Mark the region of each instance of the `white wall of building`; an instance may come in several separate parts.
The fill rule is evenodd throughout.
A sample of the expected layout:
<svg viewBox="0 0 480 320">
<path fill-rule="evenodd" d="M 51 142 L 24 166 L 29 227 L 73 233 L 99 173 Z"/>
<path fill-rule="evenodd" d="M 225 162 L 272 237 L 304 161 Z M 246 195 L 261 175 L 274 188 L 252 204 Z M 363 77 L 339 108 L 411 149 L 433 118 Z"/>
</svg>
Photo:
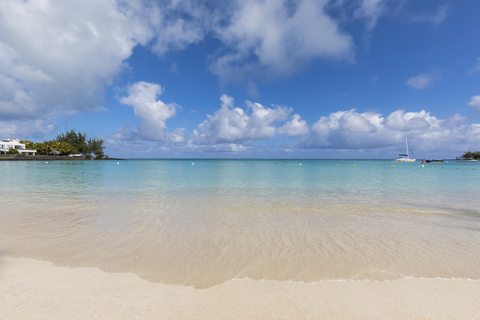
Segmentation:
<svg viewBox="0 0 480 320">
<path fill-rule="evenodd" d="M 0 153 L 7 153 L 11 148 L 18 150 L 19 154 L 30 155 L 35 155 L 36 151 L 37 150 L 31 150 L 25 149 L 25 144 L 20 143 L 18 140 L 10 139 L 6 139 L 4 140 L 0 140 Z"/>
</svg>

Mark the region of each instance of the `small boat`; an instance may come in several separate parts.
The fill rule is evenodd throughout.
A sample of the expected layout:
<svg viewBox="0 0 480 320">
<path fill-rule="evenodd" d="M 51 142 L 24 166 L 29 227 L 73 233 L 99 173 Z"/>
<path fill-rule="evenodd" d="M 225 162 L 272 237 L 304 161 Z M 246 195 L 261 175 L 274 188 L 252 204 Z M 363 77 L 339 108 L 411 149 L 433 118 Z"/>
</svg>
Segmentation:
<svg viewBox="0 0 480 320">
<path fill-rule="evenodd" d="M 457 162 L 476 162 L 479 160 L 475 159 L 458 159 Z"/>
<path fill-rule="evenodd" d="M 409 151 L 408 145 L 408 141 L 406 137 L 406 154 L 398 154 L 398 158 L 395 159 L 396 162 L 414 162 L 417 160 L 415 159 L 410 159 L 409 156 L 408 149 Z"/>
<path fill-rule="evenodd" d="M 445 160 L 431 159 L 427 159 L 426 162 L 429 163 L 443 163 L 444 161 Z"/>
</svg>

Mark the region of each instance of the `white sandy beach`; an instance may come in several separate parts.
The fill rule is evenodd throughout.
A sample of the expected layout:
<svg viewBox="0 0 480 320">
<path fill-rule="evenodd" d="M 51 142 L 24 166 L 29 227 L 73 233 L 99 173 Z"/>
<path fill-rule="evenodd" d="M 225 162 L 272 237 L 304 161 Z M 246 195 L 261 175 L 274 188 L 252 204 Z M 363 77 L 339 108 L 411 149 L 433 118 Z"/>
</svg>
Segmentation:
<svg viewBox="0 0 480 320">
<path fill-rule="evenodd" d="M 201 289 L 148 282 L 133 274 L 107 273 L 95 268 L 72 268 L 55 266 L 53 263 L 25 258 L 15 258 L 2 256 L 0 260 L 0 319 L 7 319 L 480 319 L 480 280 L 409 279 L 383 282 L 369 281 L 328 281 L 311 284 L 279 281 L 232 280 L 207 289 Z"/>
</svg>

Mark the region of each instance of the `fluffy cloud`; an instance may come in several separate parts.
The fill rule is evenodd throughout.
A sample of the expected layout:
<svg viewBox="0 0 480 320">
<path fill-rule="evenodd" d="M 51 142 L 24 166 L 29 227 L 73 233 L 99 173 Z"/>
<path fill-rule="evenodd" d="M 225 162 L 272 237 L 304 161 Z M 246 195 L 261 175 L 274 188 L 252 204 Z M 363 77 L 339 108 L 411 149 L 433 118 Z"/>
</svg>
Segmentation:
<svg viewBox="0 0 480 320">
<path fill-rule="evenodd" d="M 306 121 L 301 119 L 300 115 L 296 114 L 292 116 L 292 120 L 286 122 L 284 126 L 280 127 L 277 131 L 278 134 L 286 134 L 290 136 L 302 136 L 308 134 L 309 130 L 308 126 Z"/>
<path fill-rule="evenodd" d="M 308 124 L 297 114 L 293 115 L 291 120 L 287 121 L 290 113 L 294 110 L 292 108 L 277 106 L 270 108 L 265 107 L 258 103 L 246 101 L 247 110 L 240 108 L 234 106 L 234 99 L 224 94 L 220 99 L 222 103 L 220 108 L 211 115 L 207 115 L 207 119 L 197 126 L 199 128 L 194 130 L 191 136 L 188 144 L 190 149 L 198 149 L 198 146 L 208 146 L 208 150 L 232 150 L 239 151 L 244 149 L 253 141 L 265 140 L 280 135 L 296 136 L 308 134 Z M 274 125 L 280 122 L 284 122 L 284 125 L 280 127 Z"/>
<path fill-rule="evenodd" d="M 388 116 L 387 116 L 383 122 L 384 125 L 391 130 L 407 132 L 418 130 L 427 130 L 432 127 L 438 126 L 438 120 L 423 110 L 419 112 L 411 112 L 407 113 L 403 110 L 398 110 L 393 112 Z"/>
<path fill-rule="evenodd" d="M 205 35 L 206 6 L 195 5 L 193 1 L 170 1 L 154 2 L 147 0 L 32 0 L 26 1 L 2 0 L 0 7 L 0 135 L 32 135 L 42 136 L 48 133 L 48 126 L 55 118 L 80 112 L 88 112 L 106 110 L 102 105 L 105 90 L 112 84 L 116 76 L 129 67 L 125 62 L 131 55 L 136 45 L 148 46 L 160 56 L 171 50 L 181 50 L 190 44 L 200 41 Z"/>
<path fill-rule="evenodd" d="M 215 34 L 225 45 L 227 52 L 217 57 L 211 70 L 225 80 L 237 79 L 251 73 L 256 74 L 267 74 L 271 76 L 284 76 L 301 70 L 308 61 L 315 58 L 324 58 L 344 60 L 353 60 L 353 42 L 351 36 L 341 32 L 336 22 L 325 13 L 326 0 L 319 1 L 309 0 L 292 1 L 274 0 L 249 0 L 238 2 L 227 25 L 220 24 L 215 27 Z"/>
<path fill-rule="evenodd" d="M 321 118 L 309 128 L 305 120 L 301 119 L 300 115 L 296 114 L 287 119 L 293 109 L 282 107 L 266 108 L 257 103 L 246 102 L 248 110 L 234 107 L 233 98 L 225 95 L 221 97 L 222 107 L 198 126 L 184 147 L 189 151 L 254 153 L 269 148 L 277 150 L 310 150 L 314 149 L 347 150 L 390 150 L 393 156 L 402 149 L 407 137 L 417 151 L 428 152 L 461 152 L 480 142 L 480 124 L 466 124 L 466 118 L 457 114 L 448 119 L 440 119 L 423 110 L 418 112 L 405 112 L 405 110 L 397 110 L 386 116 L 375 112 L 358 113 L 355 109 L 335 112 Z M 293 136 L 293 140 L 276 143 L 280 135 Z"/>
<path fill-rule="evenodd" d="M 449 119 L 439 119 L 425 111 L 415 112 L 406 112 L 402 110 L 398 110 L 385 117 L 378 113 L 358 113 L 353 109 L 348 111 L 340 111 L 321 118 L 311 128 L 310 134 L 299 147 L 306 148 L 339 149 L 363 149 L 394 148 L 402 145 L 407 137 L 416 148 L 423 151 L 462 150 L 474 144 L 480 143 L 480 124 L 465 125 L 466 118 L 457 114 Z"/>
<path fill-rule="evenodd" d="M 123 128 L 106 140 L 108 145 L 118 150 L 140 151 L 144 153 L 153 152 L 191 152 L 260 154 L 266 150 L 285 152 L 295 150 L 299 152 L 312 152 L 316 149 L 331 150 L 347 150 L 359 152 L 391 152 L 392 156 L 402 150 L 406 137 L 416 151 L 444 153 L 462 152 L 480 143 L 480 124 L 466 124 L 466 118 L 457 114 L 448 119 L 440 119 L 423 110 L 418 112 L 408 112 L 397 110 L 385 116 L 376 112 L 357 113 L 355 109 L 335 112 L 322 117 L 309 128 L 307 122 L 298 114 L 291 115 L 294 109 L 282 106 L 267 107 L 246 100 L 246 108 L 235 107 L 233 98 L 226 95 L 221 96 L 221 107 L 199 124 L 187 141 L 183 142 L 183 127 L 171 134 L 167 133 L 165 122 L 175 114 L 176 106 L 163 103 L 156 98 L 162 91 L 161 87 L 152 83 L 139 82 L 128 88 L 128 96 L 121 99 L 122 103 L 131 105 L 140 121 L 137 130 Z M 282 136 L 292 137 L 284 140 Z"/>
<path fill-rule="evenodd" d="M 191 138 L 195 144 L 203 144 L 207 145 L 231 143 L 241 143 L 246 141 L 266 139 L 275 135 L 276 128 L 271 124 L 277 121 L 286 120 L 291 110 L 284 107 L 266 108 L 259 104 L 248 101 L 246 103 L 251 112 L 249 114 L 241 108 L 234 107 L 234 99 L 224 94 L 220 99 L 222 103 L 220 109 L 215 111 L 213 115 L 207 115 L 207 119 L 198 125 L 198 129 L 194 130 Z"/>
<path fill-rule="evenodd" d="M 480 95 L 476 96 L 473 96 L 468 104 L 473 107 L 473 108 L 477 110 L 477 109 L 480 110 Z"/>
<path fill-rule="evenodd" d="M 170 51 L 176 51 L 185 49 L 189 44 L 201 42 L 211 28 L 209 21 L 214 19 L 213 13 L 209 11 L 206 5 L 200 1 L 180 0 L 161 1 L 161 5 L 149 5 L 145 1 L 143 10 L 149 12 L 149 19 L 151 26 L 155 33 L 152 45 L 152 50 L 159 55 L 163 55 Z"/>
<path fill-rule="evenodd" d="M 405 84 L 413 88 L 418 89 L 423 89 L 429 87 L 433 82 L 435 80 L 439 79 L 439 76 L 434 74 L 419 74 L 419 75 L 408 79 Z"/>
<path fill-rule="evenodd" d="M 323 0 L 316 1 L 250 0 L 215 4 L 185 0 L 152 1 L 148 0 L 2 0 L 0 4 L 0 135 L 7 137 L 24 137 L 30 134 L 41 136 L 56 129 L 51 124 L 55 118 L 79 112 L 105 110 L 102 106 L 104 92 L 127 66 L 125 62 L 131 55 L 135 46 L 146 46 L 159 55 L 185 48 L 189 45 L 203 40 L 207 35 L 218 39 L 221 47 L 212 58 L 211 69 L 225 81 L 229 81 L 253 75 L 284 76 L 300 71 L 313 59 L 334 59 L 342 61 L 354 61 L 354 45 L 352 39 L 327 12 L 333 1 Z M 247 109 L 233 107 L 232 97 L 222 96 L 222 107 L 201 123 L 188 140 L 187 147 L 206 146 L 212 150 L 244 151 L 251 142 L 271 140 L 281 134 L 302 141 L 303 147 L 362 148 L 391 145 L 414 133 L 419 137 L 428 137 L 432 141 L 451 140 L 447 133 L 456 133 L 463 142 L 478 137 L 476 125 L 459 125 L 461 117 L 443 120 L 437 119 L 426 112 L 409 113 L 399 110 L 385 117 L 375 113 L 358 113 L 353 110 L 338 112 L 322 118 L 309 129 L 308 123 L 290 108 L 278 106 L 267 107 L 247 101 Z M 121 129 L 109 138 L 111 143 L 130 148 L 135 144 L 142 147 L 159 148 L 180 144 L 184 141 L 184 127 L 168 133 L 166 121 L 175 115 L 178 106 L 157 100 L 162 91 L 161 87 L 153 83 L 138 82 L 128 88 L 128 96 L 122 98 L 121 102 L 132 107 L 139 121 L 138 127 Z M 363 0 L 354 2 L 338 0 L 339 5 L 353 9 L 355 17 L 366 21 L 369 33 L 386 11 L 387 0 Z M 434 73 L 419 75 L 408 80 L 406 84 L 418 89 L 425 88 L 440 77 Z M 433 23 L 440 23 L 445 17 L 448 7 L 439 7 L 438 11 L 427 19 Z M 247 80 L 249 93 L 258 95 L 255 82 Z M 477 109 L 479 100 L 477 95 L 468 103 Z M 472 73 L 480 70 L 474 66 Z"/>
<path fill-rule="evenodd" d="M 301 146 L 305 148 L 345 148 L 361 148 L 356 140 L 363 136 L 374 136 L 381 126 L 381 119 L 379 114 L 371 113 L 366 113 L 360 114 L 355 112 L 355 109 L 347 111 L 341 111 L 331 114 L 327 117 L 321 117 L 316 123 L 312 125 L 310 138 Z"/>
<path fill-rule="evenodd" d="M 219 39 L 227 52 L 218 56 L 212 69 L 225 79 L 231 79 L 238 68 L 242 75 L 257 68 L 269 71 L 271 75 L 286 75 L 299 70 L 310 60 L 316 58 L 353 59 L 353 44 L 351 36 L 341 32 L 336 23 L 323 10 L 328 1 L 303 0 L 291 3 L 279 0 L 241 1 L 225 4 L 217 3 L 213 6 L 200 2 L 185 0 L 154 2 L 147 0 L 31 0 L 27 1 L 3 0 L 0 4 L 0 120 L 0 135 L 35 133 L 40 136 L 48 132 L 48 126 L 55 118 L 76 113 L 103 110 L 102 103 L 105 90 L 126 67 L 125 60 L 130 57 L 136 45 L 146 45 L 159 55 L 172 51 L 185 49 L 189 44 L 200 42 L 208 34 Z M 255 87 L 252 81 L 249 91 L 255 93 Z"/>
<path fill-rule="evenodd" d="M 156 98 L 164 92 L 160 85 L 141 81 L 130 85 L 127 89 L 128 96 L 118 99 L 123 104 L 131 106 L 134 110 L 135 115 L 139 120 L 138 128 L 134 131 L 124 128 L 111 138 L 122 140 L 132 140 L 136 139 L 153 141 L 178 143 L 184 140 L 183 134 L 184 128 L 176 128 L 173 133 L 168 133 L 166 125 L 166 120 L 176 115 L 177 104 L 166 104 Z"/>
<path fill-rule="evenodd" d="M 66 0 L 37 0 L 25 1 L 5 0 L 0 2 L 0 117 L 0 135 L 10 134 L 6 127 L 14 126 L 13 132 L 45 133 L 45 126 L 57 117 L 78 112 L 102 110 L 103 93 L 106 87 L 110 86 L 115 76 L 124 69 L 124 60 L 130 56 L 135 45 L 144 44 L 151 38 L 152 33 L 142 12 L 138 11 L 138 0 L 120 4 L 116 1 L 104 0 L 86 0 L 82 1 Z"/>
</svg>

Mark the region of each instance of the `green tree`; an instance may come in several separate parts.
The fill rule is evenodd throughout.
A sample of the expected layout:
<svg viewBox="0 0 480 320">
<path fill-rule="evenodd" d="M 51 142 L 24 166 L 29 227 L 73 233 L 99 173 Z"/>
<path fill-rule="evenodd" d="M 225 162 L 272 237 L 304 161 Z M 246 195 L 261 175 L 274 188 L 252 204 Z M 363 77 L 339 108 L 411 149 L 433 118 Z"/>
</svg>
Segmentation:
<svg viewBox="0 0 480 320">
<path fill-rule="evenodd" d="M 45 154 L 49 155 L 54 150 L 53 147 L 55 142 L 50 140 L 44 140 L 43 144 L 45 148 Z"/>
<path fill-rule="evenodd" d="M 104 151 L 105 147 L 103 145 L 103 139 L 99 138 L 98 139 L 92 138 L 88 140 L 88 153 L 91 153 L 95 154 L 96 158 L 99 159 L 103 158 L 104 156 Z"/>
<path fill-rule="evenodd" d="M 52 151 L 57 150 L 59 153 L 59 155 L 67 155 L 73 153 L 78 153 L 78 149 L 77 151 L 70 143 L 65 142 L 51 141 L 45 140 L 44 142 L 38 143 L 33 144 L 30 148 L 31 149 L 37 150 L 37 154 L 42 155 L 47 155 L 47 151 L 50 156 L 52 153 Z"/>
<path fill-rule="evenodd" d="M 60 156 L 61 155 L 75 154 L 79 152 L 76 148 L 69 143 L 67 142 L 57 142 L 56 149 L 60 152 Z"/>
<path fill-rule="evenodd" d="M 57 150 L 59 153 L 59 155 L 67 155 L 73 153 L 78 153 L 78 152 L 70 143 L 64 142 L 53 141 L 51 145 L 50 143 L 50 148 L 51 146 L 53 152 L 53 150 Z"/>
<path fill-rule="evenodd" d="M 23 144 L 25 144 L 25 148 L 27 149 L 31 149 L 29 150 L 33 149 L 33 147 L 34 143 L 32 141 L 26 140 L 20 140 L 19 142 Z"/>
<path fill-rule="evenodd" d="M 38 155 L 46 155 L 47 149 L 44 143 L 35 143 L 32 149 L 36 150 Z"/>
<path fill-rule="evenodd" d="M 14 148 L 11 148 L 5 153 L 10 154 L 19 154 L 19 151 L 18 150 Z"/>
<path fill-rule="evenodd" d="M 36 143 L 26 140 L 20 142 L 25 144 L 26 149 L 32 149 L 37 150 L 37 154 L 42 155 L 51 154 L 52 150 L 57 150 L 60 155 L 67 155 L 73 153 L 81 153 L 85 155 L 93 153 L 96 157 L 100 159 L 104 157 L 104 152 L 103 139 L 92 138 L 87 140 L 86 133 L 78 133 L 74 129 L 60 134 L 53 140 L 46 140 L 40 143 Z"/>
<path fill-rule="evenodd" d="M 77 133 L 74 128 L 72 130 L 57 135 L 54 141 L 59 142 L 64 142 L 68 143 L 78 152 L 82 154 L 87 154 L 89 150 L 89 149 L 85 133 Z"/>
<path fill-rule="evenodd" d="M 479 160 L 480 158 L 480 151 L 472 152 L 468 151 L 470 152 L 467 152 L 460 157 L 460 159 L 475 159 Z"/>
</svg>

